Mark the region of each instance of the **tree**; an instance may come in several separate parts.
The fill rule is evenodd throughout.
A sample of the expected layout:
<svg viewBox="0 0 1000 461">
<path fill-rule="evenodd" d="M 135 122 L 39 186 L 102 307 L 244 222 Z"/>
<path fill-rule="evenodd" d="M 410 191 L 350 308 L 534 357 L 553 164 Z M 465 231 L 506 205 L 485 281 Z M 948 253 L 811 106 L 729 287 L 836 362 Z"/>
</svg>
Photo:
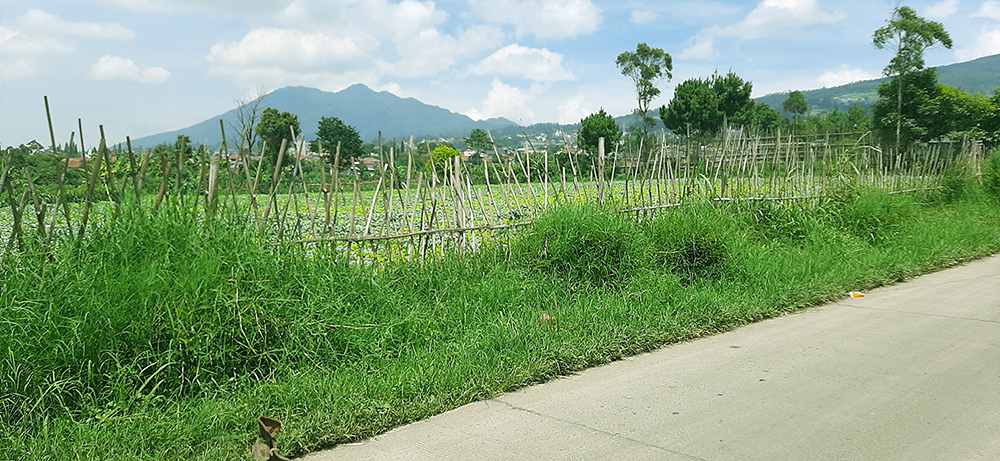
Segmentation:
<svg viewBox="0 0 1000 461">
<path fill-rule="evenodd" d="M 578 144 L 580 148 L 587 152 L 594 153 L 598 153 L 599 138 L 604 137 L 606 147 L 615 145 L 621 140 L 621 130 L 613 117 L 606 113 L 602 108 L 596 113 L 592 114 L 581 120 L 581 129 L 578 136 Z"/>
<path fill-rule="evenodd" d="M 660 117 L 666 127 L 676 133 L 685 134 L 689 128 L 693 135 L 703 138 L 718 131 L 722 124 L 723 118 L 723 113 L 719 108 L 719 99 L 707 80 L 693 78 L 680 83 L 675 89 L 673 98 L 667 106 L 662 106 L 659 110 Z"/>
<path fill-rule="evenodd" d="M 849 108 L 847 112 L 848 125 L 847 130 L 866 130 L 869 126 L 871 121 L 867 110 L 861 105 L 856 103 Z"/>
<path fill-rule="evenodd" d="M 337 168 L 343 168 L 353 165 L 354 160 L 364 154 L 363 143 L 357 130 L 352 126 L 345 123 L 337 117 L 322 117 L 318 123 L 316 133 L 317 139 L 310 142 L 310 147 L 313 152 L 318 152 L 319 146 L 317 141 L 322 141 L 324 157 L 331 163 L 335 160 L 338 141 L 340 145 L 340 165 L 336 165 Z"/>
<path fill-rule="evenodd" d="M 430 160 L 435 168 L 443 168 L 447 166 L 449 161 L 460 154 L 460 152 L 452 146 L 443 143 L 432 150 Z"/>
<path fill-rule="evenodd" d="M 256 129 L 258 135 L 266 144 L 265 150 L 269 160 L 269 164 L 273 167 L 277 161 L 278 153 L 282 140 L 290 140 L 288 147 L 295 143 L 291 133 L 294 130 L 297 134 L 299 130 L 299 124 L 297 116 L 286 111 L 280 112 L 273 108 L 268 107 L 262 111 Z M 283 155 L 282 167 L 293 163 L 291 156 Z"/>
<path fill-rule="evenodd" d="M 626 51 L 618 55 L 616 63 L 622 74 L 631 78 L 634 83 L 638 105 L 636 112 L 642 121 L 642 133 L 644 138 L 649 128 L 654 123 L 652 118 L 648 116 L 649 105 L 654 98 L 660 94 L 657 84 L 664 79 L 669 80 L 672 76 L 672 59 L 670 55 L 659 48 L 651 48 L 644 42 L 638 44 L 635 52 Z"/>
<path fill-rule="evenodd" d="M 808 104 L 806 99 L 801 91 L 795 90 L 796 91 L 791 91 L 782 104 L 782 107 L 785 112 L 795 115 L 801 116 L 808 111 Z"/>
<path fill-rule="evenodd" d="M 953 42 L 941 23 L 927 20 L 917 15 L 911 7 L 897 6 L 886 25 L 876 30 L 873 35 L 873 45 L 879 49 L 888 49 L 895 54 L 883 71 L 883 75 L 902 81 L 909 78 L 910 74 L 924 69 L 924 51 L 940 43 L 948 49 L 952 48 Z M 897 99 L 896 114 L 902 114 L 904 84 L 898 84 L 896 95 Z M 899 145 L 903 120 L 902 117 L 896 117 L 896 140 Z"/>
<path fill-rule="evenodd" d="M 741 122 L 746 126 L 763 131 L 769 131 L 777 129 L 780 125 L 783 118 L 780 112 L 764 103 L 755 103 Z"/>
<path fill-rule="evenodd" d="M 752 82 L 746 81 L 730 70 L 724 77 L 715 72 L 708 83 L 718 98 L 718 108 L 731 123 L 742 123 L 755 104 L 751 97 L 753 87 Z"/>
<path fill-rule="evenodd" d="M 242 140 L 245 152 L 252 153 L 258 136 L 255 131 L 261 111 L 261 104 L 267 93 L 264 87 L 260 87 L 255 90 L 254 96 L 234 101 L 237 106 L 236 115 L 236 123 L 231 125 L 236 132 L 232 134 L 233 143 L 235 147 L 239 146 Z"/>
<path fill-rule="evenodd" d="M 493 143 L 488 133 L 484 129 L 476 128 L 471 131 L 469 136 L 463 139 L 467 147 L 479 153 L 489 152 L 493 150 Z"/>
<path fill-rule="evenodd" d="M 930 114 L 924 110 L 932 100 L 938 97 L 941 90 L 937 85 L 937 69 L 930 68 L 913 72 L 905 79 L 894 79 L 880 84 L 877 90 L 879 98 L 872 107 L 872 126 L 882 139 L 896 139 L 897 148 L 904 148 L 917 141 L 930 140 L 931 133 L 928 128 Z"/>
</svg>

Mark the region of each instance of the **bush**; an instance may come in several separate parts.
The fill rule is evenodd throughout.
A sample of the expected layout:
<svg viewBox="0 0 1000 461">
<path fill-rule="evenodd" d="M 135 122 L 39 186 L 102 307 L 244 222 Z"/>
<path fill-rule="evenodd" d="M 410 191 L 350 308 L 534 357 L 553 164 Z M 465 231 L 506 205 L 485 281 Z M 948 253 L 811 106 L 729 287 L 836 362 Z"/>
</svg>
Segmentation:
<svg viewBox="0 0 1000 461">
<path fill-rule="evenodd" d="M 904 194 L 891 194 L 884 192 L 871 192 L 866 194 L 857 196 L 849 203 L 845 203 L 839 214 L 840 226 L 843 230 L 872 244 L 879 243 L 894 234 L 901 224 L 915 213 L 916 209 L 912 197 Z"/>
<path fill-rule="evenodd" d="M 986 191 L 993 197 L 1000 200 L 1000 148 L 998 148 L 989 156 L 982 170 L 983 176 L 983 181 Z"/>
<path fill-rule="evenodd" d="M 654 251 L 653 264 L 664 268 L 680 277 L 682 284 L 689 285 L 703 279 L 719 280 L 735 270 L 729 247 L 723 239 L 733 223 L 730 218 L 708 205 L 694 205 L 676 209 L 652 222 L 647 230 Z"/>
<path fill-rule="evenodd" d="M 625 280 L 641 265 L 647 249 L 644 237 L 635 223 L 630 219 L 609 211 L 600 210 L 590 206 L 566 206 L 552 211 L 535 221 L 530 232 L 516 244 L 515 253 L 520 260 L 532 268 L 554 275 L 581 280 L 597 286 L 620 283 Z"/>
</svg>

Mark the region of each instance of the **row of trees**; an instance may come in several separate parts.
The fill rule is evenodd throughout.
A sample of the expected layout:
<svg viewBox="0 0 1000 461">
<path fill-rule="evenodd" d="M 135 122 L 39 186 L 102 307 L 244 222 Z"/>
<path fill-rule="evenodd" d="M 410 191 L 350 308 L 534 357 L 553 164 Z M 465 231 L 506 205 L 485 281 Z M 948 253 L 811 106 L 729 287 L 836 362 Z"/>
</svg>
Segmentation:
<svg viewBox="0 0 1000 461">
<path fill-rule="evenodd" d="M 659 118 L 669 130 L 704 140 L 715 135 L 727 126 L 743 126 L 768 132 L 787 123 L 800 132 L 831 130 L 849 131 L 874 128 L 884 142 L 892 142 L 902 150 L 918 140 L 924 142 L 950 135 L 971 136 L 991 144 L 1000 143 L 1000 86 L 991 98 L 939 83 L 935 68 L 925 68 L 924 51 L 936 45 L 952 48 L 952 39 L 941 23 L 924 19 L 908 6 L 897 6 L 887 23 L 873 33 L 873 43 L 877 48 L 889 50 L 895 53 L 882 73 L 893 80 L 881 83 L 878 89 L 879 99 L 870 112 L 856 104 L 843 113 L 837 108 L 818 114 L 810 114 L 806 97 L 799 91 L 790 91 L 781 108 L 796 117 L 790 122 L 771 106 L 751 100 L 752 84 L 731 71 L 723 75 L 717 72 L 706 78 L 691 78 L 677 85 L 670 103 L 659 108 Z M 635 51 L 622 52 L 614 62 L 623 74 L 634 82 L 638 106 L 635 110 L 639 139 L 645 139 L 656 119 L 649 116 L 650 102 L 661 93 L 657 84 L 672 77 L 672 57 L 661 49 L 640 42 Z M 598 138 L 604 137 L 608 143 L 618 143 L 622 136 L 621 127 L 602 109 L 581 121 L 579 144 L 585 151 L 596 152 Z"/>
</svg>

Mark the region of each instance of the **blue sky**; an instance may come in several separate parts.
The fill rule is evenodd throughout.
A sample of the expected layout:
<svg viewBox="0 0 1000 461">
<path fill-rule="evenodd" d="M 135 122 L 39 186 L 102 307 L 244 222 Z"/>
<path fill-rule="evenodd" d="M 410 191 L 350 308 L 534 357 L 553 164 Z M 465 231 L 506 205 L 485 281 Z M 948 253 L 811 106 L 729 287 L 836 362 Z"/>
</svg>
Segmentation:
<svg viewBox="0 0 1000 461">
<path fill-rule="evenodd" d="M 49 144 L 42 95 L 49 96 L 58 143 L 66 142 L 81 118 L 88 146 L 96 143 L 100 124 L 111 142 L 182 128 L 226 111 L 255 91 L 300 84 L 335 92 L 356 82 L 479 118 L 503 116 L 520 123 L 574 122 L 602 107 L 614 115 L 626 115 L 635 105 L 632 83 L 614 67 L 615 56 L 643 41 L 673 56 L 673 78 L 660 84 L 663 93 L 653 107 L 668 103 L 675 85 L 686 79 L 731 70 L 754 83 L 754 97 L 775 92 L 831 86 L 879 76 L 891 55 L 870 45 L 872 32 L 886 22 L 896 2 L 872 0 L 655 1 L 635 0 L 94 0 L 4 0 L 0 9 L 0 146 L 16 145 L 34 139 Z M 954 49 L 937 48 L 927 53 L 927 65 L 943 65 L 1000 53 L 1000 0 L 933 0 L 905 2 L 927 18 L 942 22 L 954 40 Z"/>
</svg>

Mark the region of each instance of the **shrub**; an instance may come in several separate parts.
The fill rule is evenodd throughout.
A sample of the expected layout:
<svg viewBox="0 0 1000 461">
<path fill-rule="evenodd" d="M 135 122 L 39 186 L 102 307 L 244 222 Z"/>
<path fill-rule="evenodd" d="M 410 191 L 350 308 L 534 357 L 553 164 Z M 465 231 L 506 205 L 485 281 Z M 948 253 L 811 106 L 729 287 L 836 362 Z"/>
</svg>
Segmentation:
<svg viewBox="0 0 1000 461">
<path fill-rule="evenodd" d="M 891 194 L 884 192 L 872 192 L 857 196 L 849 203 L 845 203 L 840 213 L 840 227 L 848 233 L 874 244 L 879 243 L 887 237 L 893 235 L 900 224 L 912 216 L 916 211 L 912 197 L 904 194 Z"/>
<path fill-rule="evenodd" d="M 646 246 L 644 236 L 632 220 L 609 211 L 600 210 L 590 206 L 565 206 L 550 212 L 536 220 L 528 234 L 516 244 L 515 253 L 520 260 L 537 270 L 564 277 L 583 280 L 593 285 L 616 284 L 625 280 L 642 264 Z"/>
<path fill-rule="evenodd" d="M 709 205 L 694 205 L 676 209 L 652 222 L 647 230 L 654 252 L 653 263 L 664 268 L 680 277 L 682 284 L 689 285 L 699 280 L 718 280 L 731 273 L 735 267 L 732 261 L 730 249 L 723 238 L 733 223 L 731 219 Z"/>
<path fill-rule="evenodd" d="M 983 181 L 986 191 L 992 196 L 997 199 L 1000 199 L 1000 148 L 998 148 L 989 156 L 982 170 L 983 176 Z"/>
</svg>

